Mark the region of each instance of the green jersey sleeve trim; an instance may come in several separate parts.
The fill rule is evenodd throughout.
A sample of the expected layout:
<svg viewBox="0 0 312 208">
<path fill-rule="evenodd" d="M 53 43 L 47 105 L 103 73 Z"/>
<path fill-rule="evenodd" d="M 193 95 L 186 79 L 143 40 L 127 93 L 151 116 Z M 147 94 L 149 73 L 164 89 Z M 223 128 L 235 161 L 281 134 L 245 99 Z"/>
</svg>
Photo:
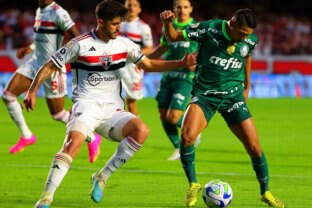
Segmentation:
<svg viewBox="0 0 312 208">
<path fill-rule="evenodd" d="M 178 26 L 179 27 L 184 27 L 192 23 L 193 22 L 193 18 L 191 18 L 186 22 L 184 23 L 178 22 L 178 19 L 174 19 L 174 24 Z"/>
<path fill-rule="evenodd" d="M 161 39 L 160 37 L 160 44 L 163 45 L 167 45 L 167 41 L 162 37 Z"/>
<path fill-rule="evenodd" d="M 222 25 L 222 31 L 224 35 L 227 40 L 232 41 L 232 40 L 226 29 L 226 27 L 227 21 L 225 20 L 223 20 Z"/>
<path fill-rule="evenodd" d="M 191 41 L 188 36 L 186 30 L 182 30 L 182 33 L 186 41 Z"/>
</svg>

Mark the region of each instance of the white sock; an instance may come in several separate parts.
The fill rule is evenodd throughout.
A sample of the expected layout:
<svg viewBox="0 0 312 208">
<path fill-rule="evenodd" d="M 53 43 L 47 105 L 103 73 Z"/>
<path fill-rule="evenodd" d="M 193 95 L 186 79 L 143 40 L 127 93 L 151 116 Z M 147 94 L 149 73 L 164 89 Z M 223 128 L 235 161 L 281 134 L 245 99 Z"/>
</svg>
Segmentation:
<svg viewBox="0 0 312 208">
<path fill-rule="evenodd" d="M 135 140 L 130 137 L 127 137 L 121 141 L 116 151 L 101 171 L 100 175 L 106 180 L 107 180 L 110 175 L 118 169 L 130 159 L 134 154 L 136 152 L 140 149 L 141 145 L 136 142 Z"/>
<path fill-rule="evenodd" d="M 43 195 L 49 199 L 51 202 L 53 199 L 53 197 L 56 190 L 65 176 L 70 167 L 71 161 L 72 163 L 72 157 L 67 154 L 62 152 L 58 152 L 54 157 L 47 179 L 46 184 Z"/>
<path fill-rule="evenodd" d="M 70 116 L 69 112 L 63 109 L 62 111 L 53 115 L 52 116 L 54 120 L 62 122 L 65 124 L 67 124 L 69 120 L 69 116 Z"/>
<path fill-rule="evenodd" d="M 32 133 L 28 127 L 28 126 L 24 118 L 21 107 L 17 100 L 6 103 L 7 108 L 11 117 L 18 127 L 23 138 L 28 139 L 32 136 Z"/>
</svg>

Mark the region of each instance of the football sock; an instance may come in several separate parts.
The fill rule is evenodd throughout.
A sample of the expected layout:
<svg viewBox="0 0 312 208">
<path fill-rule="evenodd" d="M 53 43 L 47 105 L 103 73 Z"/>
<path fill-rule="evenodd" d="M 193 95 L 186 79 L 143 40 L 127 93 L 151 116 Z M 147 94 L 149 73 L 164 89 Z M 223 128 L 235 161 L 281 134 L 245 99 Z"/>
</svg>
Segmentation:
<svg viewBox="0 0 312 208">
<path fill-rule="evenodd" d="M 65 124 L 67 124 L 69 120 L 69 116 L 70 116 L 69 112 L 63 109 L 63 110 L 53 115 L 52 116 L 54 120 L 62 122 Z"/>
<path fill-rule="evenodd" d="M 174 148 L 178 149 L 180 146 L 180 139 L 178 134 L 178 130 L 176 126 L 177 125 L 174 125 L 166 121 L 162 121 L 162 124 L 165 131 L 167 135 L 174 147 Z"/>
<path fill-rule="evenodd" d="M 32 133 L 28 127 L 27 123 L 26 122 L 22 113 L 22 110 L 20 105 L 18 101 L 16 100 L 8 103 L 6 103 L 6 105 L 8 110 L 11 117 L 18 127 L 22 136 L 22 137 L 26 139 L 31 138 L 32 134 Z"/>
<path fill-rule="evenodd" d="M 268 186 L 269 178 L 268 167 L 265 155 L 266 154 L 262 153 L 261 157 L 257 158 L 252 158 L 252 162 L 253 168 L 256 173 L 257 178 L 260 184 L 260 189 L 262 195 L 265 191 L 268 191 Z"/>
<path fill-rule="evenodd" d="M 101 171 L 101 176 L 106 180 L 108 179 L 110 175 L 118 169 L 130 159 L 134 154 L 136 152 L 140 149 L 141 145 L 142 144 L 137 143 L 135 140 L 130 137 L 127 137 L 121 141 L 118 146 L 116 151 Z"/>
<path fill-rule="evenodd" d="M 180 147 L 180 152 L 182 165 L 189 182 L 197 182 L 195 170 L 195 151 L 193 143 L 191 146 L 185 147 L 182 144 Z"/>
<path fill-rule="evenodd" d="M 184 114 L 183 114 L 178 121 L 176 125 L 180 128 L 181 128 L 184 116 Z"/>
<path fill-rule="evenodd" d="M 59 152 L 54 156 L 47 179 L 46 184 L 44 191 L 44 195 L 50 199 L 52 201 L 54 193 L 58 187 L 65 176 L 70 167 L 72 160 L 71 156 L 65 153 L 61 152 Z"/>
</svg>

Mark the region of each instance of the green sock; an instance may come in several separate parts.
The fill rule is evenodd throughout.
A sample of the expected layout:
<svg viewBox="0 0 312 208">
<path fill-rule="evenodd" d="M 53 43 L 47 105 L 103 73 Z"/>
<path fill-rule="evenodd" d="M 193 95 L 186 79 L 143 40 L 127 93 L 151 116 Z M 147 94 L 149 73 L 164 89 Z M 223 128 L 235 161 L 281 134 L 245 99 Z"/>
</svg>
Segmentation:
<svg viewBox="0 0 312 208">
<path fill-rule="evenodd" d="M 176 125 L 180 128 L 181 128 L 184 115 L 185 114 L 183 114 L 178 121 Z"/>
<path fill-rule="evenodd" d="M 178 134 L 178 130 L 176 126 L 166 121 L 162 121 L 162 124 L 165 131 L 168 137 L 175 148 L 178 149 L 180 146 L 180 139 Z"/>
<path fill-rule="evenodd" d="M 194 145 L 188 146 L 189 147 L 184 147 L 182 144 L 180 147 L 180 152 L 182 165 L 189 182 L 197 182 L 195 168 L 195 152 Z"/>
<path fill-rule="evenodd" d="M 268 188 L 269 176 L 268 171 L 268 167 L 265 155 L 266 154 L 262 153 L 261 157 L 257 158 L 252 158 L 252 162 L 253 168 L 256 173 L 257 178 L 260 184 L 260 188 L 261 194 L 262 194 L 270 188 Z"/>
</svg>

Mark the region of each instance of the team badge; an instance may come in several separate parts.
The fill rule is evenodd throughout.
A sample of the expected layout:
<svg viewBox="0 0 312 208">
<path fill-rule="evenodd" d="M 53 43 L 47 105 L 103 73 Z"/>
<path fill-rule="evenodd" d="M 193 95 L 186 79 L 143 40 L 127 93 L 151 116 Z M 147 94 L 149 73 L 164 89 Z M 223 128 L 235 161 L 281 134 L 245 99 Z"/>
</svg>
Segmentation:
<svg viewBox="0 0 312 208">
<path fill-rule="evenodd" d="M 233 54 L 235 52 L 236 46 L 235 45 L 231 45 L 226 49 L 228 50 L 226 50 L 228 54 Z"/>
<path fill-rule="evenodd" d="M 103 56 L 102 58 L 101 56 L 99 60 L 100 62 L 103 66 L 105 70 L 109 70 L 108 69 L 110 66 L 112 62 L 112 56 Z"/>
<path fill-rule="evenodd" d="M 242 57 L 246 57 L 249 52 L 249 48 L 247 44 L 246 46 L 245 43 L 240 49 L 240 53 Z"/>
</svg>

